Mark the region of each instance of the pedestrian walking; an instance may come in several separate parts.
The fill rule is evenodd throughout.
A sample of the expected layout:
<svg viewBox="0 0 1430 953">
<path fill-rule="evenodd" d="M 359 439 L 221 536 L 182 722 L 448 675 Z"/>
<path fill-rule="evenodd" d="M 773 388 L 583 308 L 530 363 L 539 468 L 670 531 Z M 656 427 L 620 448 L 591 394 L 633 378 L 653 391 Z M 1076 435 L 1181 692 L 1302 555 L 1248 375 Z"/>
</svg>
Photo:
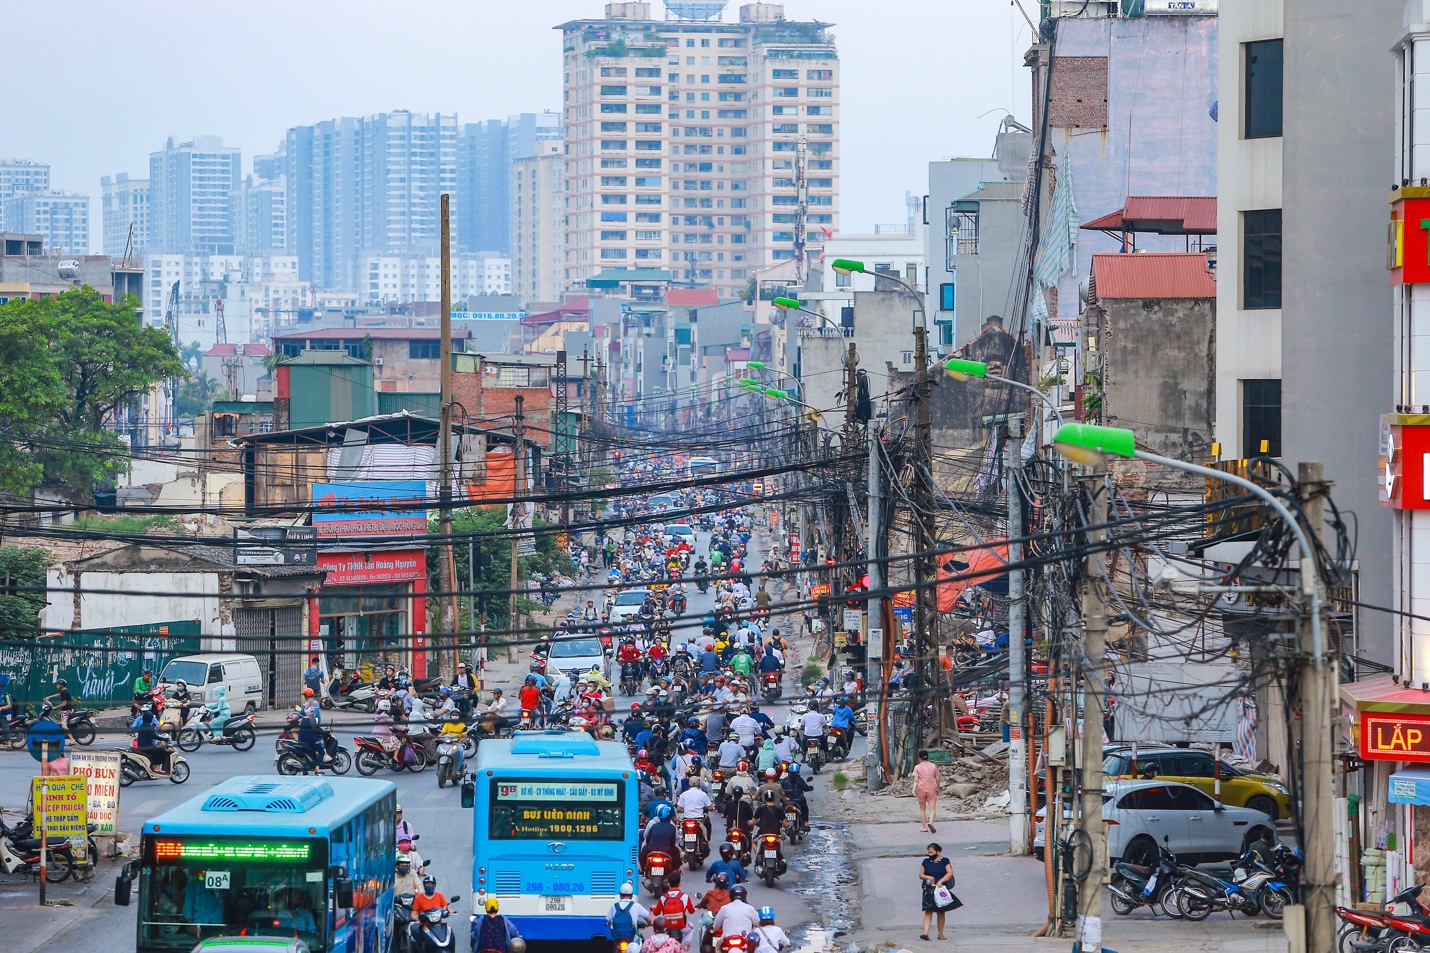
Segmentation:
<svg viewBox="0 0 1430 953">
<path fill-rule="evenodd" d="M 929 759 L 929 753 L 925 748 L 918 751 L 919 760 L 913 769 L 914 783 L 914 792 L 918 803 L 922 832 L 937 832 L 934 823 L 938 793 L 939 775 L 937 767 Z"/>
<path fill-rule="evenodd" d="M 962 902 L 952 892 L 954 874 L 950 860 L 942 855 L 941 845 L 935 842 L 927 845 L 927 856 L 922 860 L 919 878 L 922 884 L 923 931 L 919 938 L 926 941 L 930 939 L 929 931 L 935 915 L 937 915 L 937 939 L 946 941 L 945 928 L 945 917 L 948 912 L 962 906 Z"/>
</svg>

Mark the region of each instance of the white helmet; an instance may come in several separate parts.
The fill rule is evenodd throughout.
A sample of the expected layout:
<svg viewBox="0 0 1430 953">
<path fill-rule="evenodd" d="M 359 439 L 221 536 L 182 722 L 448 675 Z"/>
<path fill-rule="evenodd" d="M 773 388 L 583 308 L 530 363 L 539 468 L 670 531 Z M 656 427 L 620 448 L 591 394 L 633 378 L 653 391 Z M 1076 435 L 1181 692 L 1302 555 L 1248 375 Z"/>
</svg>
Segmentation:
<svg viewBox="0 0 1430 953">
<path fill-rule="evenodd" d="M 390 711 L 390 703 L 387 699 L 383 699 L 377 702 L 377 712 L 386 712 Z"/>
</svg>

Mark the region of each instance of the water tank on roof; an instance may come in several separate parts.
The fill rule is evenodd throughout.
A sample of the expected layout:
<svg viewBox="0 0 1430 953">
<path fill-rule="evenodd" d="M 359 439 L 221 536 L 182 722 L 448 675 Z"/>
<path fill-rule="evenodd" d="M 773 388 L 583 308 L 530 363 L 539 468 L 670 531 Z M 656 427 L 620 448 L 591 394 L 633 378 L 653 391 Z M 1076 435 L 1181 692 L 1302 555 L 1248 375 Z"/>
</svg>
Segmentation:
<svg viewBox="0 0 1430 953">
<path fill-rule="evenodd" d="M 80 264 L 78 260 L 74 259 L 63 259 L 58 262 L 57 269 L 58 276 L 63 279 L 78 279 L 80 271 Z"/>
</svg>

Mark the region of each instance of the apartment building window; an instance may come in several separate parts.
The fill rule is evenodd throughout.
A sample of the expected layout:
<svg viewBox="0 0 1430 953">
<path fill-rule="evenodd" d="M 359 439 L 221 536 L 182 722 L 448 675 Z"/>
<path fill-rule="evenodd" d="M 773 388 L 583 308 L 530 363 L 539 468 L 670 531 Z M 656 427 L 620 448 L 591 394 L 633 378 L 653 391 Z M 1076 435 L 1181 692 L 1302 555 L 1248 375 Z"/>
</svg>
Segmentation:
<svg viewBox="0 0 1430 953">
<path fill-rule="evenodd" d="M 789 98 L 797 97 L 799 93 L 798 87 L 777 87 L 772 91 L 776 97 Z"/>
<path fill-rule="evenodd" d="M 813 69 L 807 71 L 806 79 L 810 80 L 831 81 L 833 77 L 832 70 L 826 69 Z"/>
<path fill-rule="evenodd" d="M 439 341 L 409 341 L 409 359 L 416 360 L 436 360 L 441 358 L 441 345 Z"/>
<path fill-rule="evenodd" d="M 775 123 L 772 127 L 772 132 L 777 135 L 786 134 L 791 135 L 798 134 L 798 123 Z"/>
<path fill-rule="evenodd" d="M 833 135 L 833 125 L 829 123 L 809 123 L 807 126 L 808 133 L 816 135 Z"/>
<path fill-rule="evenodd" d="M 1283 119 L 1283 39 L 1244 43 L 1244 138 L 1250 139 L 1282 136 Z"/>
<path fill-rule="evenodd" d="M 833 106 L 808 105 L 805 108 L 807 116 L 833 116 Z"/>
<path fill-rule="evenodd" d="M 1265 453 L 1273 456 L 1281 456 L 1281 379 L 1248 379 L 1242 381 L 1242 457 L 1249 458 Z M 1266 444 L 1266 451 L 1260 449 L 1264 440 Z"/>
<path fill-rule="evenodd" d="M 952 283 L 943 283 L 939 285 L 940 300 L 939 310 L 951 312 L 955 310 L 955 285 Z"/>
<path fill-rule="evenodd" d="M 600 233 L 602 241 L 625 241 L 627 237 L 627 232 L 623 231 L 605 230 Z"/>
<path fill-rule="evenodd" d="M 772 78 L 778 80 L 783 79 L 787 80 L 798 79 L 798 70 L 792 69 L 774 69 L 771 74 Z"/>
<path fill-rule="evenodd" d="M 627 160 L 624 158 L 602 158 L 600 161 L 600 168 L 605 169 L 623 169 L 627 167 Z"/>
<path fill-rule="evenodd" d="M 627 176 L 601 176 L 601 186 L 606 187 L 623 186 L 627 185 Z"/>
<path fill-rule="evenodd" d="M 654 78 L 659 79 L 661 72 L 660 67 L 637 67 L 634 74 L 636 78 Z"/>
<path fill-rule="evenodd" d="M 627 105 L 623 103 L 602 103 L 600 111 L 604 114 L 623 114 L 627 112 Z"/>
<path fill-rule="evenodd" d="M 625 121 L 607 121 L 601 123 L 601 131 L 604 133 L 622 133 L 627 131 L 628 125 Z"/>
<path fill-rule="evenodd" d="M 599 92 L 603 96 L 623 96 L 627 95 L 627 87 L 623 85 L 618 86 L 614 85 L 602 85 Z"/>
<path fill-rule="evenodd" d="M 635 109 L 636 115 L 660 115 L 661 111 L 661 107 L 659 103 L 637 103 Z"/>
<path fill-rule="evenodd" d="M 1243 240 L 1242 283 L 1244 309 L 1276 309 L 1281 307 L 1282 273 L 1282 209 L 1268 209 L 1242 212 Z"/>
<path fill-rule="evenodd" d="M 810 97 L 815 98 L 833 98 L 833 88 L 811 87 L 808 91 Z"/>
</svg>

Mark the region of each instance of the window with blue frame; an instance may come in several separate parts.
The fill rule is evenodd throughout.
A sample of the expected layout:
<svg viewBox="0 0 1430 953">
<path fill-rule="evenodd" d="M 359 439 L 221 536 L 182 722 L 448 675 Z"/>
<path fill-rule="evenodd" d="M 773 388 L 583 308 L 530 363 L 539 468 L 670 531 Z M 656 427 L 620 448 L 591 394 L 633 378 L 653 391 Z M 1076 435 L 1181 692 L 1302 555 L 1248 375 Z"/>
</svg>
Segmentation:
<svg viewBox="0 0 1430 953">
<path fill-rule="evenodd" d="M 939 309 L 943 311 L 955 311 L 955 285 L 952 283 L 940 283 L 940 299 Z"/>
</svg>

